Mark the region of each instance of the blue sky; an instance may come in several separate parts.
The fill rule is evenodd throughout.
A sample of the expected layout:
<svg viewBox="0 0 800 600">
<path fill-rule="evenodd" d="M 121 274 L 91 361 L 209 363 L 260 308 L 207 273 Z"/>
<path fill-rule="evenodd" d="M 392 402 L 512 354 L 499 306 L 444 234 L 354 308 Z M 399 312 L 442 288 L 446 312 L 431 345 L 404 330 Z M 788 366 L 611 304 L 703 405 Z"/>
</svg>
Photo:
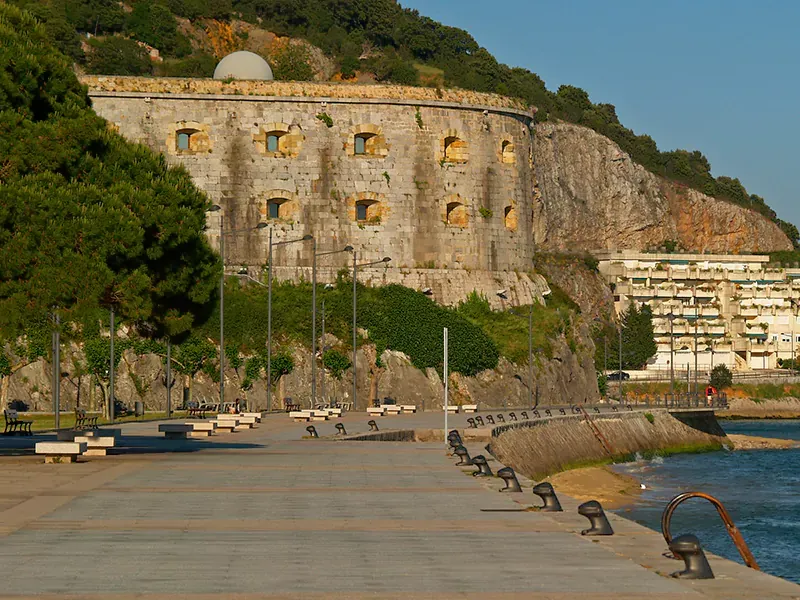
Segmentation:
<svg viewBox="0 0 800 600">
<path fill-rule="evenodd" d="M 615 104 L 621 122 L 638 133 L 649 133 L 662 149 L 699 149 L 710 159 L 714 175 L 738 177 L 751 193 L 760 194 L 781 217 L 800 226 L 800 154 L 797 150 L 800 138 L 800 2 L 789 0 L 665 0 L 574 0 L 548 1 L 503 0 L 495 3 L 475 0 L 400 0 L 402 5 L 444 23 L 467 30 L 502 63 L 528 68 L 542 77 L 551 91 L 563 83 L 585 88 L 593 101 Z"/>
</svg>

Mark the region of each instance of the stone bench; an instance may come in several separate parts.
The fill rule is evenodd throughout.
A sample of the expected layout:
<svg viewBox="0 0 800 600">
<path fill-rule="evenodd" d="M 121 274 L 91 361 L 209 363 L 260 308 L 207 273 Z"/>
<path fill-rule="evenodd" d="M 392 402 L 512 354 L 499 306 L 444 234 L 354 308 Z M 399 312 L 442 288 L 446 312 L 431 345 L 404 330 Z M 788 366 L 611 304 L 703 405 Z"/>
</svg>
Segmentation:
<svg viewBox="0 0 800 600">
<path fill-rule="evenodd" d="M 121 429 L 103 428 L 99 429 L 96 429 L 80 431 L 70 430 L 59 430 L 56 432 L 58 441 L 73 441 L 75 437 L 99 438 L 98 437 L 104 438 L 108 437 L 113 438 L 118 438 L 121 434 Z"/>
<path fill-rule="evenodd" d="M 400 406 L 398 405 L 382 405 L 381 409 L 382 408 L 383 408 L 386 414 L 396 415 L 400 414 L 402 410 Z"/>
<path fill-rule="evenodd" d="M 297 422 L 304 421 L 323 421 L 328 420 L 330 415 L 327 410 L 304 410 L 300 411 L 293 411 L 289 413 L 289 416 Z"/>
<path fill-rule="evenodd" d="M 386 414 L 385 407 L 381 406 L 383 407 L 369 407 L 367 408 L 367 412 L 369 416 L 383 416 Z"/>
<path fill-rule="evenodd" d="M 205 437 L 210 436 L 213 434 L 217 427 L 216 423 L 212 421 L 202 421 L 198 422 L 186 422 L 185 425 L 189 425 L 193 427 L 190 437 Z"/>
<path fill-rule="evenodd" d="M 417 409 L 416 405 L 400 405 L 401 410 L 403 414 L 412 413 L 416 413 Z"/>
<path fill-rule="evenodd" d="M 85 443 L 62 441 L 54 442 L 37 442 L 35 446 L 35 453 L 38 455 L 44 455 L 45 459 L 45 463 L 73 463 L 77 461 L 77 457 L 87 451 L 87 444 Z"/>
<path fill-rule="evenodd" d="M 238 418 L 225 418 L 219 419 L 211 422 L 215 424 L 217 430 L 225 430 L 230 433 L 241 430 L 240 425 Z M 249 428 L 249 424 L 245 427 Z"/>
<path fill-rule="evenodd" d="M 456 405 L 449 405 L 445 408 L 448 413 L 457 414 L 459 411 L 460 407 Z"/>
<path fill-rule="evenodd" d="M 329 416 L 337 417 L 341 417 L 343 413 L 343 409 L 339 408 L 327 408 L 329 409 L 325 409 L 329 414 Z"/>
<path fill-rule="evenodd" d="M 85 443 L 87 447 L 83 454 L 86 456 L 106 456 L 108 448 L 111 448 L 115 447 L 115 438 L 112 436 L 92 436 L 76 435 L 73 439 L 74 442 L 81 444 Z"/>
<path fill-rule="evenodd" d="M 254 418 L 256 423 L 260 423 L 262 420 L 263 416 L 261 412 L 243 412 L 239 414 L 239 416 L 244 417 L 250 417 Z"/>
<path fill-rule="evenodd" d="M 233 415 L 221 414 L 217 416 L 216 422 L 232 420 L 237 421 L 237 427 L 241 429 L 247 429 L 254 428 L 256 423 L 255 417 L 251 417 L 238 415 Z"/>
<path fill-rule="evenodd" d="M 478 407 L 477 403 L 472 405 L 463 405 L 462 408 L 464 413 L 475 413 L 478 411 Z"/>
<path fill-rule="evenodd" d="M 195 437 L 203 437 L 209 434 L 205 431 L 199 431 L 195 432 L 194 427 L 194 423 L 170 423 L 166 424 L 162 424 L 158 426 L 158 431 L 165 434 L 165 438 L 170 439 L 183 439 Z"/>
</svg>

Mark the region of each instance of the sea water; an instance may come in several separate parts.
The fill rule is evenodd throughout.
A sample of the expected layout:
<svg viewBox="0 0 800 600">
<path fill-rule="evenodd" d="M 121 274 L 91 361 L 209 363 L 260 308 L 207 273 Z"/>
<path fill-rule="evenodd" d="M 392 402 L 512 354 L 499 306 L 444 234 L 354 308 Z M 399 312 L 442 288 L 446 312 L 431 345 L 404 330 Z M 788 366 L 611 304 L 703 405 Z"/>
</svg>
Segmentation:
<svg viewBox="0 0 800 600">
<path fill-rule="evenodd" d="M 617 465 L 616 469 L 639 479 L 646 487 L 635 504 L 616 510 L 620 514 L 659 531 L 661 515 L 666 504 L 673 496 L 685 491 L 701 491 L 716 497 L 725 505 L 763 571 L 800 583 L 800 449 L 774 450 L 723 451 L 705 454 L 679 455 L 668 458 Z M 671 532 L 674 537 L 687 532 L 696 535 L 706 550 L 743 563 L 713 505 L 703 499 L 692 499 L 680 505 L 672 517 Z M 800 420 L 724 422 L 720 422 L 727 433 L 800 440 Z"/>
</svg>

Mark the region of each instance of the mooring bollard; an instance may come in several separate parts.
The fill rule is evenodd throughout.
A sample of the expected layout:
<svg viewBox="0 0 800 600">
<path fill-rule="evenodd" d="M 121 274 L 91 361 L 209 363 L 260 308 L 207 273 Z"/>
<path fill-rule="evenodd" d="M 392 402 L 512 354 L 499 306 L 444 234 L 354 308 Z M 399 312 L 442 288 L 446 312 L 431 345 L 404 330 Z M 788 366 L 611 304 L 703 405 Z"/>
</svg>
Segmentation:
<svg viewBox="0 0 800 600">
<path fill-rule="evenodd" d="M 306 430 L 312 438 L 317 438 L 319 437 L 315 427 L 312 425 L 307 427 L 306 426 Z"/>
<path fill-rule="evenodd" d="M 482 417 L 480 416 L 479 416 L 475 418 L 475 419 L 479 426 L 482 427 L 484 426 L 484 422 Z"/>
<path fill-rule="evenodd" d="M 494 425 L 495 423 L 494 417 L 491 415 L 486 415 L 486 420 L 489 424 Z"/>
<path fill-rule="evenodd" d="M 611 407 L 613 412 L 618 412 L 618 410 L 617 406 L 613 406 Z"/>
<path fill-rule="evenodd" d="M 533 413 L 535 417 L 539 418 L 540 416 L 540 414 L 538 410 L 534 410 Z"/>
<path fill-rule="evenodd" d="M 462 443 L 462 439 L 460 435 L 457 431 L 452 431 L 448 434 L 447 439 L 450 440 L 456 440 L 460 444 Z"/>
<path fill-rule="evenodd" d="M 553 416 L 550 410 L 551 409 L 545 409 L 545 415 L 549 417 Z"/>
<path fill-rule="evenodd" d="M 379 431 L 379 428 L 375 420 L 371 420 L 367 423 L 370 428 L 370 431 Z"/>
<path fill-rule="evenodd" d="M 614 535 L 613 530 L 608 520 L 600 503 L 596 500 L 592 500 L 581 504 L 578 508 L 578 513 L 589 520 L 591 527 L 581 532 L 581 535 L 589 536 L 600 535 Z"/>
<path fill-rule="evenodd" d="M 501 423 L 504 423 L 505 421 L 505 419 L 503 415 L 502 414 L 498 414 L 497 417 L 497 421 Z"/>
<path fill-rule="evenodd" d="M 527 411 L 522 411 L 521 414 L 524 420 L 528 420 L 529 418 Z"/>
<path fill-rule="evenodd" d="M 467 450 L 463 445 L 458 445 L 454 450 L 454 454 L 460 458 L 460 462 L 456 463 L 456 466 L 472 466 L 472 461 Z"/>
<path fill-rule="evenodd" d="M 337 435 L 347 435 L 344 424 L 342 423 L 338 423 L 334 426 L 338 431 L 337 430 Z"/>
<path fill-rule="evenodd" d="M 472 464 L 478 468 L 477 472 L 472 473 L 474 477 L 489 477 L 493 476 L 493 473 L 488 465 L 487 460 L 484 455 L 478 455 L 472 458 Z"/>
<path fill-rule="evenodd" d="M 633 410 L 632 406 L 629 404 L 628 403 L 627 408 L 630 412 L 631 411 Z"/>
<path fill-rule="evenodd" d="M 672 573 L 670 577 L 685 579 L 713 579 L 714 575 L 697 537 L 690 534 L 686 534 L 674 538 L 668 547 L 676 557 L 683 559 L 685 566 L 685 570 Z"/>
<path fill-rule="evenodd" d="M 600 412 L 599 408 L 598 407 L 594 407 L 593 409 L 595 413 L 599 414 Z"/>
<path fill-rule="evenodd" d="M 539 509 L 543 512 L 559 512 L 563 511 L 553 487 L 549 482 L 543 482 L 534 486 L 532 490 L 534 494 L 542 498 L 545 504 Z"/>
<path fill-rule="evenodd" d="M 514 412 L 510 412 L 509 415 L 509 419 L 512 421 L 517 421 L 517 417 L 515 413 Z"/>
<path fill-rule="evenodd" d="M 501 492 L 522 492 L 521 487 L 514 471 L 511 467 L 503 467 L 497 471 L 497 476 L 505 481 L 505 487 L 499 490 Z"/>
<path fill-rule="evenodd" d="M 566 413 L 565 409 L 561 408 L 559 408 L 559 411 L 561 415 L 566 415 Z"/>
<path fill-rule="evenodd" d="M 477 426 L 474 418 L 468 418 L 467 421 L 469 428 L 477 428 Z"/>
</svg>

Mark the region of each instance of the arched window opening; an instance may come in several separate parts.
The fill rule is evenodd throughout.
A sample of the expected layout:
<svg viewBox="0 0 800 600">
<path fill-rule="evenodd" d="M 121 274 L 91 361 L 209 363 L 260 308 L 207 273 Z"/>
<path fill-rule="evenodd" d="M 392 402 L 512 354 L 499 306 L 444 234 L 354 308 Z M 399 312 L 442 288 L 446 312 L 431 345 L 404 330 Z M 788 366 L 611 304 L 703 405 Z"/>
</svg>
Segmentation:
<svg viewBox="0 0 800 600">
<path fill-rule="evenodd" d="M 444 159 L 446 162 L 457 163 L 462 163 L 467 161 L 467 143 L 463 140 L 455 136 L 449 136 L 444 139 Z"/>
<path fill-rule="evenodd" d="M 271 153 L 279 152 L 280 144 L 279 145 L 280 138 L 282 134 L 273 132 L 268 134 L 267 135 L 267 151 Z"/>
<path fill-rule="evenodd" d="M 192 129 L 184 129 L 178 131 L 176 137 L 176 150 L 179 152 L 189 152 L 196 150 L 195 146 L 198 130 Z"/>
<path fill-rule="evenodd" d="M 515 161 L 515 149 L 514 145 L 511 141 L 507 140 L 503 140 L 501 147 L 502 162 L 506 164 L 513 164 Z"/>
<path fill-rule="evenodd" d="M 354 136 L 354 155 L 361 155 L 374 154 L 374 142 L 375 134 L 371 133 L 361 133 Z"/>
<path fill-rule="evenodd" d="M 375 200 L 361 200 L 356 202 L 355 208 L 356 210 L 355 216 L 357 221 L 361 222 L 376 223 L 380 223 L 379 202 Z"/>
<path fill-rule="evenodd" d="M 288 200 L 284 198 L 275 198 L 268 201 L 268 219 L 279 219 L 285 217 L 285 210 L 283 206 Z"/>
<path fill-rule="evenodd" d="M 504 223 L 506 228 L 513 231 L 517 230 L 517 213 L 511 204 L 504 208 Z"/>
<path fill-rule="evenodd" d="M 467 216 L 466 207 L 462 202 L 453 201 L 446 204 L 446 220 L 447 224 L 462 227 L 467 225 Z"/>
</svg>

